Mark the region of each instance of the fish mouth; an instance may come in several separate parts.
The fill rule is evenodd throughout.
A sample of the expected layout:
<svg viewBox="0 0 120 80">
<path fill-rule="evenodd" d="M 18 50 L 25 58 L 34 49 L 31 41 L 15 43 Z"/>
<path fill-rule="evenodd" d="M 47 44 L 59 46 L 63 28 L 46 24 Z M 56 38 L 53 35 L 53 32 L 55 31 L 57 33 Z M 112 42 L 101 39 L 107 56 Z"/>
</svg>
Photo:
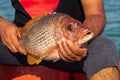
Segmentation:
<svg viewBox="0 0 120 80">
<path fill-rule="evenodd" d="M 85 30 L 84 33 L 78 41 L 78 46 L 80 46 L 80 47 L 84 44 L 91 40 L 94 36 L 94 33 L 90 30 Z"/>
</svg>

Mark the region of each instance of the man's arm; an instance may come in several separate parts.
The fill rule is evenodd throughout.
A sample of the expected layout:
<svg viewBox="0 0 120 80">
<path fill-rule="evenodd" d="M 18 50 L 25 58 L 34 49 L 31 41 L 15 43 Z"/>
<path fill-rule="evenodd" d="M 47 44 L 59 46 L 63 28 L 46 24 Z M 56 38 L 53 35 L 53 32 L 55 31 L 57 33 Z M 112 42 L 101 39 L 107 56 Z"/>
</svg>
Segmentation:
<svg viewBox="0 0 120 80">
<path fill-rule="evenodd" d="M 100 34 L 101 34 L 105 26 L 106 20 L 104 9 L 104 5 L 103 0 L 82 0 L 82 3 L 85 16 L 85 22 L 84 20 L 83 24 L 93 30 L 93 31 L 95 35 L 94 37 L 96 37 Z"/>
</svg>

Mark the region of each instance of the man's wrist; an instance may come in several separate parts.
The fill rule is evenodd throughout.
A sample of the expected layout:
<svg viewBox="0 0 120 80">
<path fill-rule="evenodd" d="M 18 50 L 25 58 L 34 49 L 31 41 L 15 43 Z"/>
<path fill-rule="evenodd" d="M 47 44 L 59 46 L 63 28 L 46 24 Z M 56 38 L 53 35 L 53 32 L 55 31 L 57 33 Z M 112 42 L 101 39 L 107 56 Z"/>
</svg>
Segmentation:
<svg viewBox="0 0 120 80">
<path fill-rule="evenodd" d="M 87 16 L 84 22 L 82 23 L 94 32 L 94 38 L 95 38 L 100 35 L 103 31 L 105 26 L 105 22 L 106 22 L 105 16 L 104 16 L 100 14 L 95 14 Z"/>
</svg>

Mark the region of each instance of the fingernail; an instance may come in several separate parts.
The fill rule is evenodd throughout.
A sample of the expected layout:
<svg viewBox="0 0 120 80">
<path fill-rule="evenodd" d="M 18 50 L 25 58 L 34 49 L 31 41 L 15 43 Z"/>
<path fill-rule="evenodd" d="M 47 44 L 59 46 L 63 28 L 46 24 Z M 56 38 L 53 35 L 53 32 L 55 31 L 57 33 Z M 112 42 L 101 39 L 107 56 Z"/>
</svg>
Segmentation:
<svg viewBox="0 0 120 80">
<path fill-rule="evenodd" d="M 28 55 L 27 54 L 24 50 L 24 55 Z"/>
<path fill-rule="evenodd" d="M 21 52 L 25 55 L 27 55 L 27 53 L 25 51 Z"/>
<path fill-rule="evenodd" d="M 63 43 L 64 42 L 67 41 L 63 38 L 61 39 Z"/>
<path fill-rule="evenodd" d="M 18 33 L 18 37 L 21 38 L 21 35 L 19 31 Z"/>
<path fill-rule="evenodd" d="M 27 55 L 25 52 L 24 55 Z"/>
<path fill-rule="evenodd" d="M 60 39 L 59 41 L 56 42 L 60 43 Z"/>
<path fill-rule="evenodd" d="M 69 44 L 73 43 L 69 40 L 67 40 L 67 43 Z"/>
<path fill-rule="evenodd" d="M 82 59 L 77 59 L 77 61 L 80 61 Z"/>
</svg>

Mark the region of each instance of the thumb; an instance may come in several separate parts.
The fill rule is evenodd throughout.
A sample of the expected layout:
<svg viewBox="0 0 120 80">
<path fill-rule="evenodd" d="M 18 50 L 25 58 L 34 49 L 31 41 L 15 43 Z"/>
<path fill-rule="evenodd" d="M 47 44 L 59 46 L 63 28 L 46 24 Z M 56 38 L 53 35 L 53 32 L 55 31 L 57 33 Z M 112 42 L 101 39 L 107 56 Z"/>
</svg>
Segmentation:
<svg viewBox="0 0 120 80">
<path fill-rule="evenodd" d="M 17 34 L 18 38 L 21 38 L 21 28 L 18 28 Z"/>
</svg>

